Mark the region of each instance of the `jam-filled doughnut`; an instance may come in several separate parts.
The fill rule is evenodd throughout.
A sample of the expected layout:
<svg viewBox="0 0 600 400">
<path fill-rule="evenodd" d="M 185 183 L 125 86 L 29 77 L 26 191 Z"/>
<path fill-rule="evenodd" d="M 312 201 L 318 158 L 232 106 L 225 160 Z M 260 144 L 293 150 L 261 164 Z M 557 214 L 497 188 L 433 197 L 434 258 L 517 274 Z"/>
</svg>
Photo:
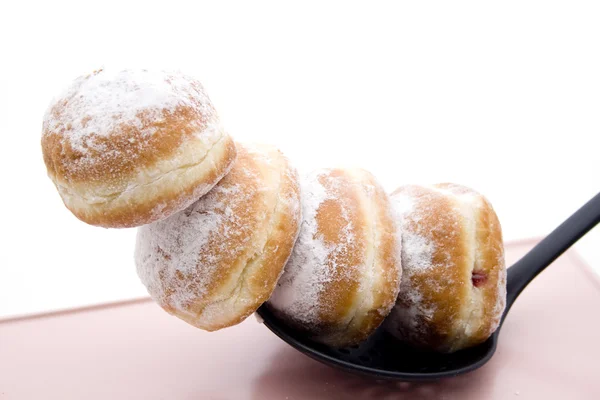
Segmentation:
<svg viewBox="0 0 600 400">
<path fill-rule="evenodd" d="M 391 198 L 394 205 L 402 234 L 402 259 L 403 273 L 397 302 L 385 324 L 387 330 L 400 339 L 423 349 L 445 352 L 452 352 L 478 344 L 486 340 L 498 326 L 506 303 L 506 274 L 501 227 L 493 208 L 483 196 L 468 188 L 454 184 L 440 184 L 431 186 L 410 185 L 401 187 L 391 194 Z"/>
</svg>

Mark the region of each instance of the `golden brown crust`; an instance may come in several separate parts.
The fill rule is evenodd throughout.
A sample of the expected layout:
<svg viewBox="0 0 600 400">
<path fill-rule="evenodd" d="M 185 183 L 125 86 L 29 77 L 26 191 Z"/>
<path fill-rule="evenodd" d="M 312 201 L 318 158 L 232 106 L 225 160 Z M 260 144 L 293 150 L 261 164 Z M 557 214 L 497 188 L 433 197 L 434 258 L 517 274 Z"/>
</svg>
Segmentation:
<svg viewBox="0 0 600 400">
<path fill-rule="evenodd" d="M 49 174 L 67 182 L 98 182 L 106 184 L 113 180 L 129 179 L 140 169 L 154 165 L 158 161 L 171 157 L 185 142 L 214 123 L 217 117 L 213 106 L 208 99 L 200 82 L 189 77 L 185 77 L 189 93 L 187 103 L 181 103 L 171 108 L 158 104 L 136 109 L 135 118 L 119 120 L 118 125 L 110 125 L 106 131 L 91 133 L 82 146 L 78 146 L 69 138 L 79 136 L 78 127 L 73 120 L 72 110 L 79 97 L 94 94 L 85 92 L 86 85 L 105 74 L 104 70 L 99 70 L 73 81 L 72 87 L 50 105 L 43 124 L 42 143 L 44 158 Z M 99 111 L 92 107 L 80 107 L 81 114 L 76 115 L 84 127 L 96 118 Z M 174 77 L 165 72 L 164 78 L 167 82 Z M 76 162 L 86 157 L 86 162 Z"/>
<path fill-rule="evenodd" d="M 320 302 L 319 315 L 322 333 L 339 330 L 340 315 L 345 316 L 355 306 L 357 289 L 359 288 L 361 271 L 357 268 L 343 268 L 343 266 L 353 267 L 365 263 L 367 239 L 364 227 L 366 221 L 361 209 L 359 194 L 356 187 L 352 183 L 352 178 L 345 170 L 335 169 L 330 171 L 328 175 L 322 175 L 318 178 L 320 183 L 331 196 L 321 204 L 317 211 L 316 219 L 318 235 L 322 235 L 322 239 L 326 246 L 334 247 L 346 240 L 344 251 L 330 254 L 327 261 L 330 266 L 330 280 L 323 283 Z M 339 217 L 346 212 L 351 223 L 347 225 L 346 220 Z M 354 237 L 354 241 L 347 241 L 348 236 Z M 339 184 L 340 180 L 349 183 L 344 185 Z M 333 263 L 340 267 L 334 268 Z"/>
<path fill-rule="evenodd" d="M 400 210 L 403 233 L 403 276 L 397 304 L 386 324 L 392 333 L 418 346 L 441 351 L 453 351 L 475 345 L 487 339 L 497 326 L 504 304 L 505 271 L 501 230 L 497 217 L 487 199 L 470 189 L 456 184 L 441 184 L 430 187 L 412 185 L 401 187 L 391 194 L 397 204 L 412 202 L 412 208 Z M 482 279 L 475 285 L 473 279 L 474 272 Z"/>
<path fill-rule="evenodd" d="M 478 244 L 476 258 L 475 270 L 484 272 L 488 278 L 479 289 L 482 294 L 483 308 L 482 319 L 488 323 L 482 323 L 472 337 L 471 341 L 465 344 L 467 347 L 481 343 L 489 337 L 500 323 L 501 313 L 499 309 L 503 310 L 505 306 L 506 288 L 506 271 L 504 259 L 504 248 L 500 222 L 490 203 L 486 199 L 482 199 L 483 204 L 478 213 L 477 234 L 476 240 Z M 499 304 L 498 299 L 501 299 Z"/>
<path fill-rule="evenodd" d="M 276 214 L 271 220 L 272 227 L 260 257 L 252 262 L 257 265 L 247 273 L 247 291 L 253 294 L 254 298 L 253 304 L 246 306 L 245 310 L 233 324 L 241 322 L 257 310 L 259 306 L 268 300 L 272 293 L 290 255 L 300 226 L 300 218 L 295 218 L 296 212 L 288 205 L 279 204 L 276 209 Z M 299 199 L 299 188 L 297 180 L 289 180 L 282 185 L 280 195 Z M 232 324 L 218 326 L 218 329 Z"/>
<path fill-rule="evenodd" d="M 442 183 L 434 186 L 440 189 L 447 191 L 460 200 L 466 198 L 467 206 L 472 209 L 472 214 L 474 221 L 473 226 L 470 232 L 472 238 L 470 244 L 465 243 L 467 250 L 473 252 L 472 259 L 465 269 L 466 283 L 463 288 L 465 304 L 476 303 L 476 307 L 463 307 L 462 321 L 455 321 L 454 330 L 454 342 L 449 346 L 450 351 L 474 346 L 483 342 L 494 332 L 498 325 L 505 305 L 506 289 L 506 272 L 503 241 L 500 223 L 494 209 L 486 198 L 470 188 L 450 183 Z M 475 285 L 472 280 L 474 273 L 486 278 Z"/>
<path fill-rule="evenodd" d="M 209 194 L 187 209 L 168 219 L 140 228 L 136 253 L 136 261 L 140 277 L 152 296 L 164 309 L 195 326 L 210 331 L 237 324 L 251 314 L 270 296 L 292 250 L 301 219 L 299 199 L 300 191 L 296 172 L 279 150 L 266 146 L 238 145 L 238 157 L 231 171 Z"/>
<path fill-rule="evenodd" d="M 88 224 L 108 228 L 122 228 L 135 227 L 154 222 L 181 210 L 205 194 L 228 173 L 236 157 L 236 150 L 234 142 L 229 136 L 225 136 L 211 151 L 215 152 L 198 164 L 181 168 L 180 179 L 176 176 L 169 180 L 163 179 L 164 185 L 142 184 L 136 192 L 112 194 L 103 198 L 98 202 L 87 202 L 75 193 L 74 197 L 65 195 L 66 187 L 57 185 L 59 191 L 62 195 L 63 203 L 77 218 Z M 190 150 L 195 148 L 189 145 Z M 169 170 L 166 174 L 173 172 Z"/>
<path fill-rule="evenodd" d="M 220 126 L 218 116 L 199 82 L 187 76 L 171 73 L 151 73 L 147 71 L 123 71 L 112 75 L 101 70 L 75 80 L 70 88 L 50 105 L 44 120 L 41 144 L 48 175 L 55 184 L 65 205 L 76 217 L 89 224 L 107 227 L 132 227 L 153 222 L 186 207 L 209 190 L 228 170 L 235 157 L 235 147 L 233 142 Z"/>
<path fill-rule="evenodd" d="M 438 268 L 419 271 L 410 269 L 410 264 L 403 261 L 403 273 L 411 275 L 403 278 L 403 283 L 411 285 L 415 290 L 423 295 L 422 307 L 430 310 L 435 309 L 432 315 L 427 316 L 423 314 L 417 316 L 417 324 L 424 328 L 424 332 L 420 332 L 421 336 L 435 347 L 446 341 L 452 330 L 453 315 L 457 315 L 458 305 L 463 301 L 460 289 L 466 283 L 463 274 L 454 266 L 454 262 L 465 258 L 464 249 L 461 245 L 464 241 L 464 234 L 461 230 L 449 229 L 432 229 L 437 226 L 448 227 L 458 226 L 458 214 L 452 212 L 452 204 L 443 195 L 418 186 L 398 188 L 392 195 L 393 196 L 406 190 L 410 192 L 410 196 L 416 199 L 424 199 L 414 204 L 414 212 L 419 214 L 419 219 L 413 219 L 407 216 L 403 229 L 436 244 L 432 252 L 432 265 L 445 265 L 450 259 L 452 263 L 452 268 Z M 413 299 L 401 286 L 398 301 L 399 306 L 409 308 L 413 306 Z M 445 302 L 449 299 L 448 306 L 443 308 L 433 307 L 441 302 Z M 409 251 L 404 245 L 403 252 Z"/>
<path fill-rule="evenodd" d="M 356 330 L 358 333 L 353 340 L 354 344 L 364 340 L 380 325 L 389 313 L 397 298 L 401 277 L 401 257 L 400 252 L 401 244 L 398 238 L 397 225 L 394 221 L 389 197 L 371 174 L 365 174 L 364 178 L 366 183 L 372 187 L 373 193 L 368 193 L 363 200 L 372 202 L 372 210 L 370 219 L 374 222 L 372 230 L 373 252 L 374 250 L 373 267 L 377 271 L 374 275 L 375 280 L 372 285 L 377 289 L 372 292 L 372 304 L 366 313 Z"/>
<path fill-rule="evenodd" d="M 276 314 L 317 341 L 336 347 L 342 347 L 359 343 L 364 340 L 379 326 L 394 304 L 398 290 L 400 274 L 400 246 L 388 196 L 371 174 L 363 170 L 343 169 L 318 170 L 305 180 L 304 224 L 285 272 L 268 304 Z"/>
<path fill-rule="evenodd" d="M 172 156 L 178 148 L 197 133 L 207 128 L 207 118 L 190 106 L 181 106 L 171 113 L 163 112 L 160 120 L 146 112 L 140 112 L 139 118 L 144 128 L 154 130 L 153 136 L 144 135 L 141 129 L 133 125 L 134 121 L 121 125 L 105 135 L 94 137 L 94 141 L 102 150 L 90 149 L 89 162 L 79 164 L 73 163 L 83 157 L 82 152 L 73 146 L 71 142 L 65 140 L 65 136 L 71 134 L 70 129 L 62 131 L 51 130 L 47 125 L 43 128 L 42 145 L 45 163 L 49 174 L 68 182 L 100 182 L 104 184 L 132 177 L 137 169 L 150 166 L 158 161 Z M 52 108 L 51 113 L 56 118 L 61 118 L 62 101 Z"/>
</svg>

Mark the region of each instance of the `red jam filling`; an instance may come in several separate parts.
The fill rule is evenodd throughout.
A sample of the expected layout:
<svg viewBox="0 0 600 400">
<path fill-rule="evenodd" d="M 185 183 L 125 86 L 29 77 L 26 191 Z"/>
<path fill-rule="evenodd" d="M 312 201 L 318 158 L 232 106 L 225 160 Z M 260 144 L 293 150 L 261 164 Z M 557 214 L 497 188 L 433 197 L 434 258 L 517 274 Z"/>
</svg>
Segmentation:
<svg viewBox="0 0 600 400">
<path fill-rule="evenodd" d="M 471 281 L 472 279 L 472 284 L 476 287 L 480 287 L 484 285 L 487 281 L 487 276 L 484 272 L 480 271 L 473 271 L 472 274 Z"/>
</svg>

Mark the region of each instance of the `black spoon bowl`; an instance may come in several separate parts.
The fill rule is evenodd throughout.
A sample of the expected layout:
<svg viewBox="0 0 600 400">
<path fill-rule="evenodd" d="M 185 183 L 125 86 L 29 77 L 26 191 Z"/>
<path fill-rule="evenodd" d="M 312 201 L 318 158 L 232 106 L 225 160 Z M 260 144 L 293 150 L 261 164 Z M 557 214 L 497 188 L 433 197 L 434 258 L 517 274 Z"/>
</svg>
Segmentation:
<svg viewBox="0 0 600 400">
<path fill-rule="evenodd" d="M 511 307 L 524 288 L 541 272 L 584 235 L 600 222 L 600 192 L 564 222 L 508 270 L 506 307 L 499 327 L 488 340 L 477 346 L 450 354 L 430 353 L 419 351 L 401 343 L 381 329 L 374 333 L 369 339 L 358 346 L 347 348 L 333 348 L 312 341 L 280 321 L 264 305 L 257 311 L 267 327 L 288 344 L 310 357 L 333 367 L 379 379 L 388 379 L 402 381 L 429 381 L 456 376 L 476 370 L 492 358 L 497 347 L 501 327 Z"/>
</svg>

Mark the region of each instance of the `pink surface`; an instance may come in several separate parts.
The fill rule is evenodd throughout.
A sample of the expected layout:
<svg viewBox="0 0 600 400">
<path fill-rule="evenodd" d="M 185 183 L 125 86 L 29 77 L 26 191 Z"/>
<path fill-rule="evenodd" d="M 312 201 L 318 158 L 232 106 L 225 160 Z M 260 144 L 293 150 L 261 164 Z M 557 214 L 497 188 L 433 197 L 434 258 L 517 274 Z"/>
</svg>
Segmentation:
<svg viewBox="0 0 600 400">
<path fill-rule="evenodd" d="M 487 365 L 471 374 L 435 383 L 420 384 L 379 382 L 347 374 L 322 365 L 293 350 L 252 318 L 235 327 L 212 333 L 200 331 L 170 316 L 149 301 L 143 301 L 24 319 L 0 322 L 0 399 L 258 399 L 262 400 L 337 399 L 600 399 L 600 343 L 598 339 L 600 296 L 600 282 L 571 251 L 562 257 L 526 289 L 513 308 L 503 328 L 497 353 Z M 509 265 L 528 250 L 532 243 L 510 244 L 507 251 Z"/>
</svg>

